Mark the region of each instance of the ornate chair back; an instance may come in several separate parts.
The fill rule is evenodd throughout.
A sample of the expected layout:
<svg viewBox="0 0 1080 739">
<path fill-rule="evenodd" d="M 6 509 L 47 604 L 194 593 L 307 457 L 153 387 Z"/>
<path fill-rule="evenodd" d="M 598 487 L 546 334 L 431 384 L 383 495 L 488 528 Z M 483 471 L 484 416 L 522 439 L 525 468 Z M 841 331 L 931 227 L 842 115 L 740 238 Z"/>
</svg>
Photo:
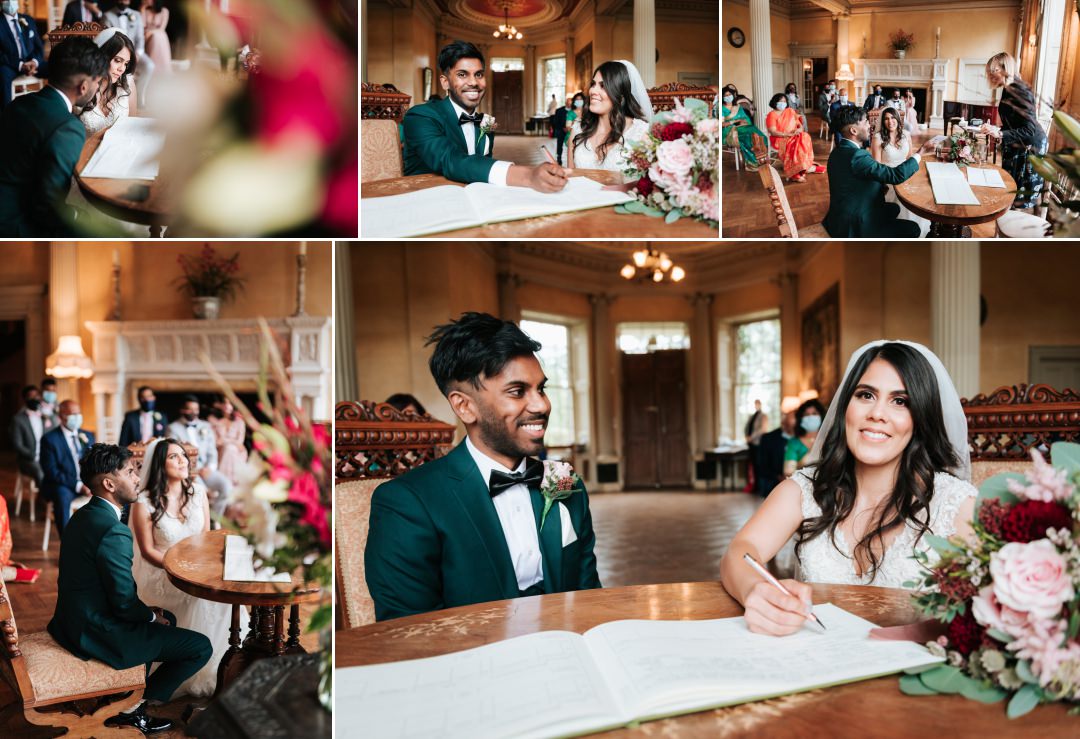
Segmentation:
<svg viewBox="0 0 1080 739">
<path fill-rule="evenodd" d="M 361 83 L 361 120 L 375 119 L 392 120 L 397 123 L 401 123 L 411 101 L 411 96 L 400 92 L 391 84 Z"/>
<path fill-rule="evenodd" d="M 677 82 L 672 82 L 650 88 L 647 92 L 653 107 L 654 113 L 673 109 L 676 97 L 681 101 L 687 98 L 697 98 L 707 103 L 711 107 L 719 94 L 710 87 L 697 87 Z"/>
<path fill-rule="evenodd" d="M 67 25 L 63 25 L 48 32 L 47 37 L 51 45 L 56 45 L 67 38 L 83 36 L 92 39 L 98 35 L 105 27 L 95 22 L 85 22 L 79 21 L 75 23 Z"/>
<path fill-rule="evenodd" d="M 371 497 L 379 484 L 445 454 L 452 448 L 454 426 L 433 419 L 426 415 L 404 414 L 388 404 L 378 404 L 368 401 L 345 401 L 337 404 L 335 412 L 335 537 L 336 579 L 340 622 L 343 627 L 350 628 L 374 622 L 374 605 L 366 584 L 364 553 L 367 538 Z"/>
<path fill-rule="evenodd" d="M 398 123 L 392 120 L 364 119 L 361 123 L 361 144 L 363 153 L 362 157 L 361 182 L 366 182 L 394 178 L 403 176 L 402 144 L 398 133 Z"/>
<path fill-rule="evenodd" d="M 962 401 L 968 424 L 968 436 L 972 462 L 972 482 L 976 487 L 991 476 L 1003 472 L 1023 472 L 1031 467 L 1030 450 L 1035 449 L 1046 455 L 1051 444 L 1056 441 L 1080 442 L 1080 394 L 1070 389 L 1058 391 L 1045 384 L 1029 385 L 1022 384 L 1000 388 L 988 395 L 980 395 Z"/>
</svg>

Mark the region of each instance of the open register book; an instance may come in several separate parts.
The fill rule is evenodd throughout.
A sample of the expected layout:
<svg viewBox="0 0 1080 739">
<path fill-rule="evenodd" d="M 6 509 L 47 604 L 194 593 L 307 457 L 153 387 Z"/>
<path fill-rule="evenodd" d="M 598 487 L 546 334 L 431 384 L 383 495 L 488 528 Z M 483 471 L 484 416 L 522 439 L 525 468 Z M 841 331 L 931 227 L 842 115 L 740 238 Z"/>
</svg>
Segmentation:
<svg viewBox="0 0 1080 739">
<path fill-rule="evenodd" d="M 97 149 L 80 174 L 83 177 L 118 179 L 155 180 L 159 173 L 160 159 L 165 143 L 165 133 L 159 123 L 150 118 L 121 117 L 106 132 Z"/>
<path fill-rule="evenodd" d="M 541 193 L 530 188 L 492 185 L 487 183 L 473 183 L 463 187 L 453 185 L 439 186 L 392 196 L 361 199 L 361 233 L 362 237 L 391 238 L 415 236 L 506 221 L 616 205 L 632 201 L 634 197 L 624 192 L 604 189 L 602 184 L 585 177 L 570 177 L 564 189 L 556 193 Z"/>
<path fill-rule="evenodd" d="M 445 736 L 496 737 L 560 737 L 611 729 L 638 722 L 766 698 L 875 677 L 942 661 L 914 642 L 872 640 L 867 635 L 875 625 L 830 604 L 814 606 L 827 631 L 811 623 L 795 635 L 779 638 L 750 633 L 742 617 L 699 621 L 622 620 L 602 624 L 582 634 L 558 631 L 540 632 L 440 657 L 336 670 L 335 691 L 338 726 L 356 726 L 366 736 L 392 738 Z"/>
</svg>

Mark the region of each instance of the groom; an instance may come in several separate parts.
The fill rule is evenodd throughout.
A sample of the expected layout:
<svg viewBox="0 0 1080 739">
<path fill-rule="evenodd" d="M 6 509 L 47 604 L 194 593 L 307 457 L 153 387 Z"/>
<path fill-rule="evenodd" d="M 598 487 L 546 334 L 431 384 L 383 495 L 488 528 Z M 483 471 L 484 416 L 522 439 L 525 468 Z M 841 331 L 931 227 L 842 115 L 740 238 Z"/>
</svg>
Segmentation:
<svg viewBox="0 0 1080 739">
<path fill-rule="evenodd" d="M 408 110 L 404 118 L 404 170 L 406 175 L 437 173 L 458 183 L 487 182 L 496 185 L 530 187 L 541 192 L 557 192 L 564 188 L 570 171 L 552 163 L 545 163 L 531 167 L 493 160 L 492 155 L 493 141 L 491 132 L 480 130 L 484 116 L 477 110 L 486 89 L 484 58 L 477 46 L 463 41 L 453 41 L 439 52 L 440 84 L 449 97 L 418 105 Z"/>
<path fill-rule="evenodd" d="M 511 322 L 480 313 L 465 313 L 456 321 L 436 328 L 428 343 L 436 344 L 429 364 L 433 377 L 466 429 L 467 438 L 447 456 L 428 463 L 378 487 L 372 499 L 365 567 L 377 620 L 488 601 L 601 587 L 593 551 L 595 541 L 587 494 L 582 488 L 552 506 L 541 528 L 544 499 L 541 490 L 544 465 L 534 457 L 544 451 L 543 439 L 551 408 L 544 390 L 547 379 L 534 353 L 541 347 Z"/>
<path fill-rule="evenodd" d="M 929 143 L 895 168 L 878 163 L 862 145 L 870 138 L 870 129 L 866 111 L 862 107 L 846 106 L 834 111 L 831 125 L 841 138 L 840 144 L 831 153 L 828 162 L 830 206 L 823 225 L 831 237 L 917 238 L 920 234 L 919 225 L 913 221 L 897 219 L 901 209 L 897 204 L 884 202 L 885 185 L 895 185 L 906 181 L 918 171 L 921 155 L 932 148 Z"/>
<path fill-rule="evenodd" d="M 205 665 L 213 653 L 208 637 L 190 630 L 174 627 L 175 617 L 162 609 L 149 607 L 140 600 L 132 574 L 133 538 L 129 528 L 120 523 L 121 506 L 135 502 L 139 476 L 130 451 L 117 446 L 97 443 L 90 448 L 81 462 L 81 478 L 94 497 L 73 515 L 65 532 L 59 558 L 58 593 L 54 616 L 47 628 L 52 637 L 63 647 L 80 659 L 97 659 L 118 670 L 160 662 L 159 667 L 147 678 L 143 701 L 128 711 L 106 720 L 105 726 L 137 728 L 145 734 L 165 731 L 173 726 L 170 721 L 147 715 L 143 703 L 162 704 L 169 700 L 176 688 Z"/>
</svg>

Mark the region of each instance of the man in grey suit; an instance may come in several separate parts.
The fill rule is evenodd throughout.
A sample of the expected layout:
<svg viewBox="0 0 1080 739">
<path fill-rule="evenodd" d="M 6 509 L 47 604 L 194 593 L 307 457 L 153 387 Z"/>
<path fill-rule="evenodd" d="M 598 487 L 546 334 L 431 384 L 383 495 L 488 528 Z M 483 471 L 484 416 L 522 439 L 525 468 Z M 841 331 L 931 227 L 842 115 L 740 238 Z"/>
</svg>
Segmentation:
<svg viewBox="0 0 1080 739">
<path fill-rule="evenodd" d="M 218 513 L 224 513 L 232 487 L 231 481 L 218 471 L 217 439 L 209 422 L 199 419 L 200 403 L 195 395 L 186 395 L 183 400 L 180 410 L 180 417 L 168 426 L 168 436 L 179 441 L 190 443 L 197 448 L 196 474 L 202 479 L 208 490 L 211 508 Z"/>
<path fill-rule="evenodd" d="M 40 442 L 43 435 L 53 427 L 53 421 L 42 414 L 40 393 L 37 387 L 31 385 L 24 388 L 22 392 L 24 407 L 13 417 L 10 428 L 10 435 L 16 454 L 17 465 L 20 472 L 32 478 L 40 489 L 43 476 L 40 460 Z"/>
<path fill-rule="evenodd" d="M 139 11 L 131 8 L 131 0 L 117 0 L 116 6 L 104 13 L 105 26 L 116 28 L 131 40 L 137 53 L 136 82 L 138 97 L 141 108 L 147 99 L 146 94 L 148 84 L 155 70 L 155 64 L 145 52 L 145 34 L 142 15 Z"/>
</svg>

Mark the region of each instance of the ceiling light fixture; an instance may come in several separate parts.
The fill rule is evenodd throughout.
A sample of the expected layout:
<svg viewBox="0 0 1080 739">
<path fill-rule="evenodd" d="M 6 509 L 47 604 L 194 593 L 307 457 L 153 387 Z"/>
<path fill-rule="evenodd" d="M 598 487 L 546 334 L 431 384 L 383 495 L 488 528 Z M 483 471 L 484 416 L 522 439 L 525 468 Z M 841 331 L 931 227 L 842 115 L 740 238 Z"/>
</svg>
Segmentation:
<svg viewBox="0 0 1080 739">
<path fill-rule="evenodd" d="M 523 38 L 523 34 L 511 24 L 508 19 L 508 11 L 510 3 L 506 0 L 501 3 L 504 10 L 504 24 L 500 25 L 497 30 L 493 32 L 493 37 L 498 38 L 505 38 L 509 40 L 519 40 Z"/>
<path fill-rule="evenodd" d="M 620 271 L 620 276 L 627 280 L 644 282 L 649 281 L 656 283 L 669 282 L 679 282 L 687 276 L 685 270 L 674 263 L 666 253 L 657 251 L 650 247 L 636 251 L 632 255 L 632 263 L 625 264 Z"/>
</svg>

